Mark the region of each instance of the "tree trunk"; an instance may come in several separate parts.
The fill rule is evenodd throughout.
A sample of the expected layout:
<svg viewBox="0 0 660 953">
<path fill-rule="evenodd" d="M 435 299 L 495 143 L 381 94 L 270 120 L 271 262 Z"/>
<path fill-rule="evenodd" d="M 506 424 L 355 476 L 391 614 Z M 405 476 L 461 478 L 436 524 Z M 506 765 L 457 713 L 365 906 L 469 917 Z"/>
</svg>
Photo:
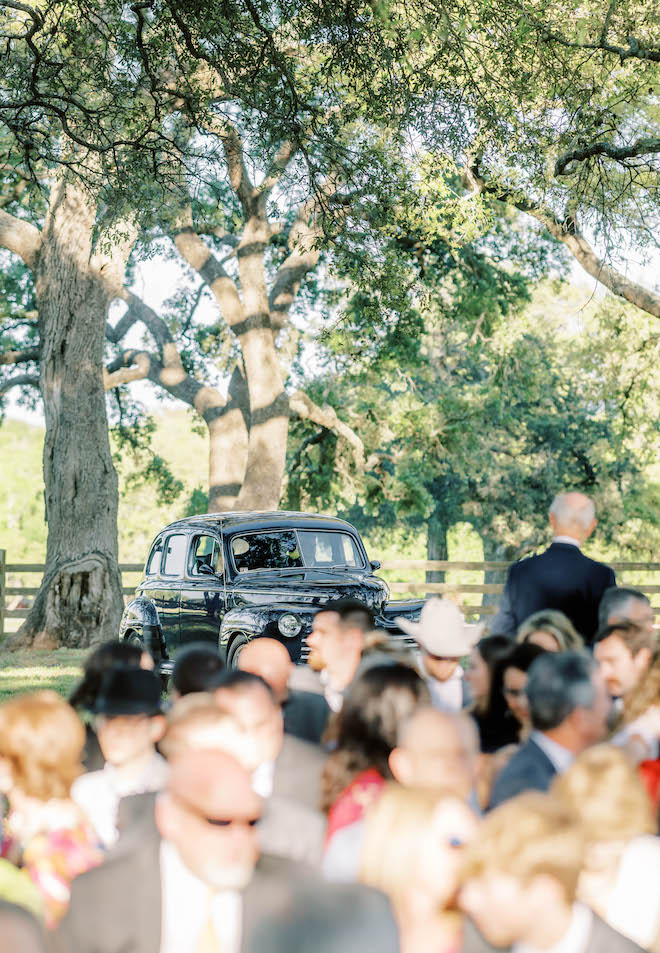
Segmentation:
<svg viewBox="0 0 660 953">
<path fill-rule="evenodd" d="M 41 648 L 61 646 L 85 647 L 117 636 L 123 603 L 118 562 L 117 524 L 118 488 L 110 450 L 102 373 L 103 345 L 109 297 L 91 259 L 95 209 L 88 197 L 75 187 L 61 183 L 52 192 L 35 279 L 41 342 L 41 386 L 46 424 L 44 455 L 45 504 L 48 527 L 46 567 L 36 601 L 17 637 L 17 642 Z"/>
<path fill-rule="evenodd" d="M 485 534 L 481 534 L 484 554 L 484 561 L 488 562 L 492 561 L 497 562 L 503 561 L 509 563 L 517 557 L 517 548 L 512 545 L 508 545 Z M 484 584 L 498 584 L 503 586 L 507 577 L 507 569 L 501 570 L 486 570 L 484 574 Z M 482 599 L 482 606 L 498 606 L 501 599 L 501 594 L 495 593 L 485 593 Z M 484 613 L 479 620 L 487 623 L 491 619 L 492 615 Z"/>
<path fill-rule="evenodd" d="M 244 377 L 238 365 L 234 370 L 230 383 L 227 404 L 212 415 L 205 416 L 209 432 L 210 441 L 209 452 L 209 486 L 208 513 L 229 511 L 234 508 L 245 479 L 248 456 L 249 414 L 249 398 Z"/>
<path fill-rule="evenodd" d="M 242 327 L 233 326 L 240 343 L 250 401 L 250 425 L 246 474 L 235 508 L 242 510 L 275 510 L 279 506 L 286 465 L 286 451 L 288 434 L 289 408 L 271 325 L 263 259 L 263 254 L 270 237 L 266 220 L 256 217 L 248 221 L 237 253 L 244 306 L 246 317 Z"/>
<path fill-rule="evenodd" d="M 437 509 L 432 515 L 427 526 L 427 560 L 448 561 L 447 533 L 449 528 L 440 513 Z M 439 570 L 427 570 L 426 575 L 426 583 L 444 583 L 446 576 L 445 571 Z M 438 596 L 438 593 L 427 593 L 425 597 Z"/>
</svg>

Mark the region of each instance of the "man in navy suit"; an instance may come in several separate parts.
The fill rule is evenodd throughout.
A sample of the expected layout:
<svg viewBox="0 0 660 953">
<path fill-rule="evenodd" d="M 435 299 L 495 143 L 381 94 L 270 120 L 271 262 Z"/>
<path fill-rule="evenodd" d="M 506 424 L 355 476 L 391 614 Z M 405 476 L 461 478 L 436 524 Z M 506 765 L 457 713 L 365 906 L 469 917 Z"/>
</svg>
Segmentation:
<svg viewBox="0 0 660 953">
<path fill-rule="evenodd" d="M 528 740 L 521 746 L 496 779 L 491 795 L 490 808 L 494 807 L 528 790 L 548 791 L 556 774 L 567 770 L 576 756 L 586 748 L 605 739 L 611 702 L 605 681 L 595 661 L 582 652 L 548 653 L 539 657 L 530 668 L 526 690 L 533 730 Z"/>
<path fill-rule="evenodd" d="M 612 569 L 583 555 L 580 549 L 592 533 L 597 523 L 593 500 L 580 493 L 572 492 L 555 497 L 549 512 L 549 519 L 554 535 L 553 542 L 544 553 L 516 562 L 510 567 L 500 607 L 490 629 L 490 633 L 514 634 L 519 626 L 533 613 L 546 609 L 560 610 L 568 617 L 589 646 L 593 643 L 598 626 L 598 609 L 601 598 L 606 589 L 615 585 L 615 575 Z"/>
</svg>

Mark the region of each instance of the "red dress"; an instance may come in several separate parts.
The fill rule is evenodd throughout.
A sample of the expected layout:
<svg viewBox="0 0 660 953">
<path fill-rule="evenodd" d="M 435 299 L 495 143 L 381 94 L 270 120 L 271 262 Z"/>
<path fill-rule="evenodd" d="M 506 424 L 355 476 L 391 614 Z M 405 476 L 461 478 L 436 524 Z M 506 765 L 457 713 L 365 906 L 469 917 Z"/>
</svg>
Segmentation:
<svg viewBox="0 0 660 953">
<path fill-rule="evenodd" d="M 660 809 L 660 759 L 643 761 L 639 766 L 639 773 L 650 797 L 656 812 Z"/>
<path fill-rule="evenodd" d="M 333 835 L 338 831 L 362 819 L 365 812 L 377 799 L 385 786 L 385 781 L 376 769 L 370 768 L 358 774 L 351 784 L 345 788 L 333 804 L 329 811 L 325 840 L 326 847 Z"/>
</svg>

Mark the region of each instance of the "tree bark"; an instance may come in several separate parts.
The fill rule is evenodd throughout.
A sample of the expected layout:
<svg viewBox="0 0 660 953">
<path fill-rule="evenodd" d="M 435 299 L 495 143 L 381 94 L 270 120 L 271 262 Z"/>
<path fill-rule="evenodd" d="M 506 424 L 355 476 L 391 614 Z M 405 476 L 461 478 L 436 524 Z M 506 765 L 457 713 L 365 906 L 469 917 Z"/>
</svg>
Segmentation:
<svg viewBox="0 0 660 953">
<path fill-rule="evenodd" d="M 437 509 L 432 515 L 427 525 L 427 560 L 448 561 L 448 555 L 447 534 L 449 527 Z M 426 583 L 444 583 L 446 578 L 445 570 L 427 570 L 426 575 Z M 436 593 L 426 593 L 427 598 L 439 595 Z"/>
<path fill-rule="evenodd" d="M 503 561 L 509 563 L 518 557 L 518 547 L 506 544 L 487 535 L 481 534 L 485 562 L 492 561 L 496 562 Z M 504 585 L 507 577 L 507 569 L 502 570 L 486 570 L 484 574 L 484 581 L 486 585 L 492 584 Z M 502 598 L 500 594 L 494 593 L 484 593 L 482 600 L 482 606 L 497 606 Z M 492 618 L 489 614 L 483 613 L 479 620 L 487 623 Z"/>
<path fill-rule="evenodd" d="M 232 374 L 227 404 L 217 414 L 205 416 L 209 432 L 209 489 L 208 512 L 220 512 L 233 510 L 244 482 L 247 466 L 249 431 L 249 398 L 244 377 L 238 365 Z"/>
<path fill-rule="evenodd" d="M 233 328 L 240 343 L 250 401 L 250 425 L 246 473 L 235 507 L 240 510 L 269 510 L 278 509 L 285 472 L 289 417 L 289 405 L 284 389 L 281 369 L 274 340 L 271 322 L 264 264 L 264 253 L 270 238 L 269 227 L 265 217 L 254 215 L 247 223 L 237 253 L 245 317 L 241 325 Z"/>
<path fill-rule="evenodd" d="M 123 606 L 118 561 L 117 525 L 118 487 L 110 450 L 102 372 L 105 325 L 110 293 L 91 252 L 96 207 L 80 189 L 61 181 L 53 190 L 42 236 L 42 246 L 34 272 L 39 316 L 41 387 L 46 425 L 44 456 L 45 505 L 48 531 L 45 573 L 34 604 L 14 643 L 39 648 L 62 646 L 85 647 L 117 636 Z"/>
</svg>

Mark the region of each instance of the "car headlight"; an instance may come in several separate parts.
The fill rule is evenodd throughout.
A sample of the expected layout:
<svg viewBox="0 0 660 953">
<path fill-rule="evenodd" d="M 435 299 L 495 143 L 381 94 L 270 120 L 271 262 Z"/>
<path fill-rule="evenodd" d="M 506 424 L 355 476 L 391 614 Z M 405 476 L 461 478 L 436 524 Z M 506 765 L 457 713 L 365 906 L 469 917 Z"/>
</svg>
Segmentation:
<svg viewBox="0 0 660 953">
<path fill-rule="evenodd" d="M 284 613 L 278 620 L 278 629 L 281 635 L 287 638 L 292 638 L 298 635 L 302 628 L 302 623 L 294 613 Z"/>
</svg>

